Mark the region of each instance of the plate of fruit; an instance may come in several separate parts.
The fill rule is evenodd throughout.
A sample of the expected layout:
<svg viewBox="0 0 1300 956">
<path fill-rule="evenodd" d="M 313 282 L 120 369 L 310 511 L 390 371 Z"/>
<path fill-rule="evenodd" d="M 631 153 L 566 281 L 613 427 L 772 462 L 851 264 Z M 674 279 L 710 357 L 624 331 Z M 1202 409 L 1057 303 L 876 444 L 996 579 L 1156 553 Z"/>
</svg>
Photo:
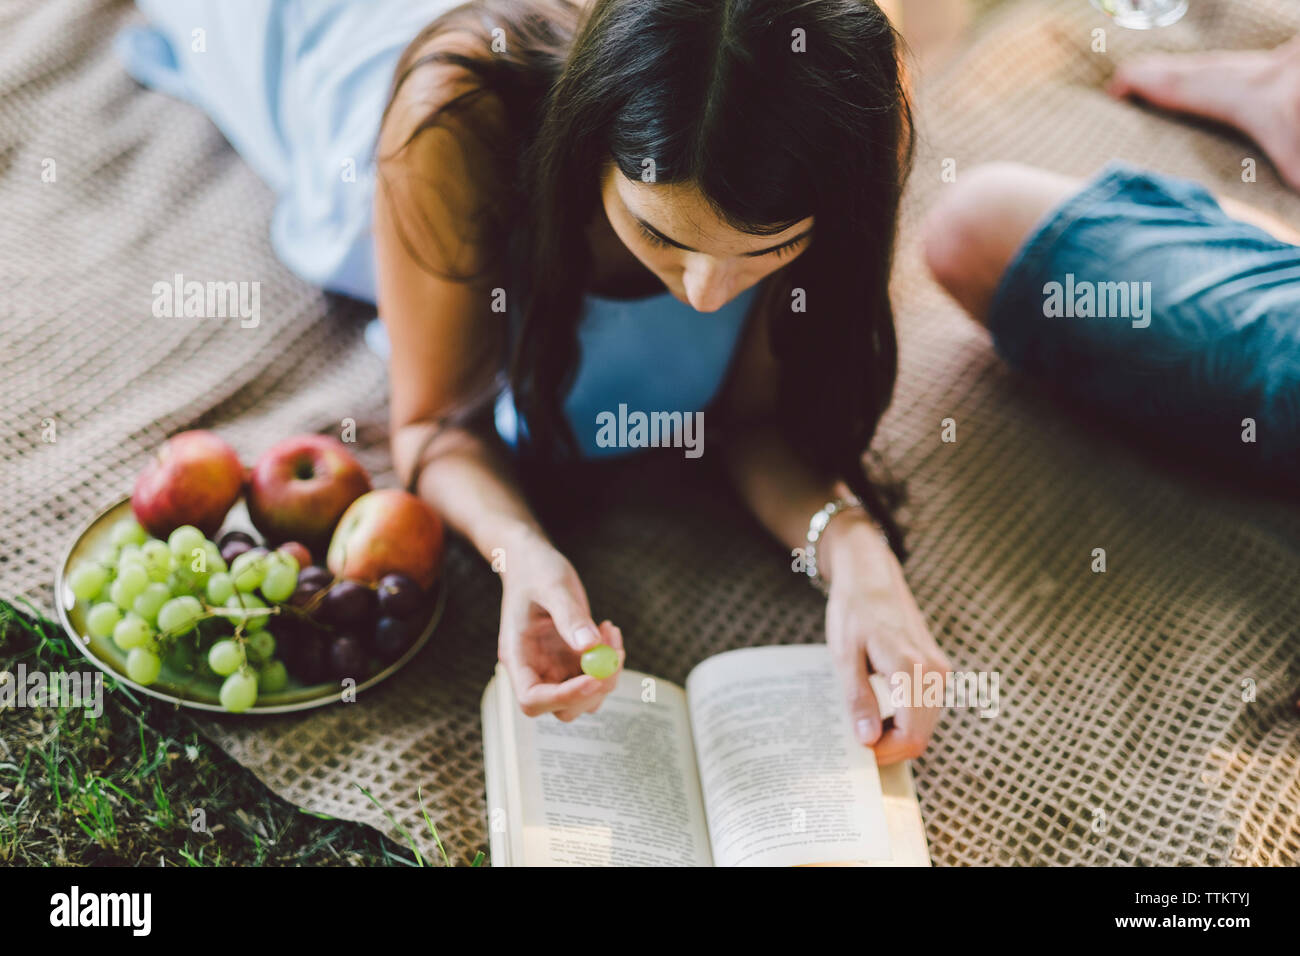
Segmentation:
<svg viewBox="0 0 1300 956">
<path fill-rule="evenodd" d="M 271 447 L 247 470 L 232 447 L 210 431 L 188 431 L 170 438 L 138 477 L 132 495 L 102 511 L 76 536 L 56 569 L 57 606 L 63 628 L 92 663 L 134 689 L 188 707 L 217 712 L 269 714 L 303 710 L 351 698 L 396 673 L 431 639 L 446 601 L 442 580 L 443 526 L 437 514 L 424 500 L 399 489 L 372 489 L 369 476 L 340 440 L 317 434 L 294 436 Z"/>
</svg>

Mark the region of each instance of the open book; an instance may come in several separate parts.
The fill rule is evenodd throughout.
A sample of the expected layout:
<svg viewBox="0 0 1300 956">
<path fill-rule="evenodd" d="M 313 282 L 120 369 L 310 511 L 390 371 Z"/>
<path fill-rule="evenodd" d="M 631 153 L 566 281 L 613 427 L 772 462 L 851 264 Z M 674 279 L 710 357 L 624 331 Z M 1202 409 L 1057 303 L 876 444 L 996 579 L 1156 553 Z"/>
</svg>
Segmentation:
<svg viewBox="0 0 1300 956">
<path fill-rule="evenodd" d="M 618 687 L 597 711 L 566 724 L 549 715 L 529 719 L 519 710 L 507 675 L 500 667 L 483 694 L 482 711 L 492 865 L 670 865 L 703 866 L 853 864 L 879 866 L 930 865 L 925 831 L 907 761 L 878 769 L 871 750 L 856 743 L 825 644 L 749 648 L 716 655 L 691 670 L 685 688 L 633 671 L 623 671 Z M 889 715 L 887 684 L 872 677 L 885 718 Z"/>
</svg>

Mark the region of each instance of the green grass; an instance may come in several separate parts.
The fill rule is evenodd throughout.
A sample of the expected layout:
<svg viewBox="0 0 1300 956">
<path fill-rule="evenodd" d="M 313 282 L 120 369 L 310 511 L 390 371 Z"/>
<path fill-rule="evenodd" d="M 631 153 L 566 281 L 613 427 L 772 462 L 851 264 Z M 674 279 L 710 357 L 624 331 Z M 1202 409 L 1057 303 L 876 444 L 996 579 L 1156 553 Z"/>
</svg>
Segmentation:
<svg viewBox="0 0 1300 956">
<path fill-rule="evenodd" d="M 0 709 L 0 865 L 87 865 L 194 866 L 257 865 L 424 866 L 424 858 L 371 828 L 300 809 L 274 795 L 256 777 L 198 734 L 184 712 L 105 678 L 104 713 L 96 719 L 80 707 Z M 18 663 L 48 672 L 92 669 L 56 624 L 44 619 L 29 606 L 24 612 L 0 600 L 0 670 L 13 671 Z M 196 810 L 201 810 L 206 832 L 195 832 Z M 483 855 L 466 854 L 460 863 L 477 865 Z"/>
</svg>

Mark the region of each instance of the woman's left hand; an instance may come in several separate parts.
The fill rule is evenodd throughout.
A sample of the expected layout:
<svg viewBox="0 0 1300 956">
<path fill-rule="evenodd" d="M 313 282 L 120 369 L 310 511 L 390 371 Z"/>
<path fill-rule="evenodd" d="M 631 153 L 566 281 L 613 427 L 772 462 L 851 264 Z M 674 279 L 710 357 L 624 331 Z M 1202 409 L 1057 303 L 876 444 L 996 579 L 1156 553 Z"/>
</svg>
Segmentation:
<svg viewBox="0 0 1300 956">
<path fill-rule="evenodd" d="M 924 681 L 926 673 L 950 673 L 951 665 L 931 635 L 894 555 L 867 517 L 848 511 L 829 525 L 822 546 L 831 583 L 826 615 L 826 638 L 845 693 L 856 738 L 865 746 L 873 746 L 877 763 L 883 765 L 919 756 L 927 747 L 943 708 L 921 706 L 923 686 L 916 686 L 917 666 Z M 894 705 L 894 727 L 882 734 L 881 714 L 867 675 L 873 671 L 886 676 L 892 688 L 894 674 L 903 675 L 911 694 L 904 706 Z"/>
</svg>

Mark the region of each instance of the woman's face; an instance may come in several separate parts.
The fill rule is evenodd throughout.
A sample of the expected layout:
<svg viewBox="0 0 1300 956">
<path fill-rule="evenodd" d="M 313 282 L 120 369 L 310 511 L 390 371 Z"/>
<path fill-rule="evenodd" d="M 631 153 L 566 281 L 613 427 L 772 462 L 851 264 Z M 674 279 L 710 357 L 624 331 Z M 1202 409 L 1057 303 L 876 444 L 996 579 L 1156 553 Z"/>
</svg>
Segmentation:
<svg viewBox="0 0 1300 956">
<path fill-rule="evenodd" d="M 773 236 L 756 236 L 735 230 L 718 218 L 695 185 L 646 183 L 627 179 L 611 161 L 602 176 L 601 193 L 606 215 L 616 234 L 637 259 L 653 272 L 677 298 L 701 312 L 714 312 L 740 293 L 796 258 L 810 245 L 812 216 Z"/>
</svg>

